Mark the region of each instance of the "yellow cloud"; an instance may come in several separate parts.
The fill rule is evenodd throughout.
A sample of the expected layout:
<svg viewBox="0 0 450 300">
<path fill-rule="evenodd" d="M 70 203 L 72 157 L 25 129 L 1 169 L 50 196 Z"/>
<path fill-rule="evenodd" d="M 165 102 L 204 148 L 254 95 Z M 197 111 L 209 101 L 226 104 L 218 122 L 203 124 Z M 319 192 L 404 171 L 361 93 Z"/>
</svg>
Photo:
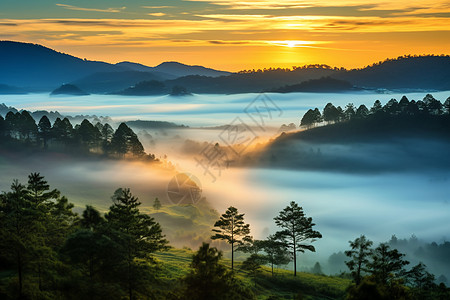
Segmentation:
<svg viewBox="0 0 450 300">
<path fill-rule="evenodd" d="M 148 13 L 148 15 L 153 16 L 160 17 L 161 16 L 165 16 L 166 14 L 167 13 L 157 12 L 155 13 Z"/>
<path fill-rule="evenodd" d="M 400 10 L 409 9 L 434 8 L 438 9 L 449 5 L 447 0 L 418 0 L 412 1 L 404 0 L 390 1 L 368 0 L 339 0 L 335 1 L 329 0 L 310 0 L 306 1 L 290 0 L 279 1 L 271 0 L 256 0 L 252 1 L 230 0 L 186 0 L 198 2 L 200 1 L 213 3 L 219 5 L 226 6 L 231 9 L 284 9 L 295 8 L 318 7 L 334 7 L 357 6 L 368 6 L 365 8 L 361 8 L 361 10 Z"/>
</svg>

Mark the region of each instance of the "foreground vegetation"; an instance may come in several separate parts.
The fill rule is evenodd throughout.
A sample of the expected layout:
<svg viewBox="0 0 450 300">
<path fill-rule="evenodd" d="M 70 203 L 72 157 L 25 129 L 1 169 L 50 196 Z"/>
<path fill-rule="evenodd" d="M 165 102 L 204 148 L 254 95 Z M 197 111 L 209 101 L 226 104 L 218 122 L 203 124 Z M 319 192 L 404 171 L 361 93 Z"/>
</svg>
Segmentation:
<svg viewBox="0 0 450 300">
<path fill-rule="evenodd" d="M 252 299 L 257 297 L 263 299 L 269 296 L 291 296 L 300 293 L 329 297 L 341 297 L 348 284 L 348 280 L 328 279 L 299 273 L 299 279 L 292 278 L 292 272 L 280 271 L 274 273 L 266 267 L 248 268 L 248 262 L 237 262 L 234 271 L 223 262 L 221 250 L 204 243 L 197 252 L 186 249 L 170 249 L 159 224 L 153 218 L 139 210 L 141 204 L 128 188 L 120 188 L 113 193 L 111 209 L 103 215 L 92 206 L 87 206 L 81 216 L 74 213 L 72 204 L 57 189 L 52 189 L 39 173 L 31 173 L 25 185 L 14 179 L 10 191 L 2 193 L 0 197 L 0 275 L 0 298 L 5 299 L 78 299 L 82 298 L 97 299 L 230 299 Z M 160 202 L 155 200 L 155 210 L 161 210 Z"/>
<path fill-rule="evenodd" d="M 293 201 L 273 219 L 282 230 L 264 240 L 253 240 L 250 235 L 249 224 L 244 223 L 244 214 L 240 214 L 236 208 L 230 207 L 216 222 L 213 238 L 223 240 L 239 251 L 248 252 L 244 261 L 225 260 L 221 251 L 207 243 L 203 243 L 196 252 L 188 248 L 176 249 L 170 247 L 162 232 L 161 226 L 150 215 L 140 212 L 140 201 L 126 188 L 117 189 L 112 196 L 112 205 L 104 215 L 91 206 L 87 206 L 81 216 L 74 213 L 72 204 L 57 189 L 52 189 L 39 173 L 31 173 L 25 186 L 14 179 L 10 191 L 0 194 L 0 299 L 7 299 L 248 299 L 369 299 L 433 299 L 448 299 L 450 292 L 444 284 L 436 285 L 433 277 L 421 263 L 407 270 L 405 256 L 385 243 L 372 249 L 372 243 L 363 236 L 350 243 L 350 250 L 346 252 L 350 273 L 335 277 L 322 275 L 319 266 L 316 274 L 304 273 L 276 268 L 296 258 L 297 252 L 315 251 L 311 243 L 322 235 L 312 229 L 313 225 L 311 217 L 306 217 L 301 207 Z M 155 199 L 154 210 L 162 210 L 160 201 Z"/>
</svg>

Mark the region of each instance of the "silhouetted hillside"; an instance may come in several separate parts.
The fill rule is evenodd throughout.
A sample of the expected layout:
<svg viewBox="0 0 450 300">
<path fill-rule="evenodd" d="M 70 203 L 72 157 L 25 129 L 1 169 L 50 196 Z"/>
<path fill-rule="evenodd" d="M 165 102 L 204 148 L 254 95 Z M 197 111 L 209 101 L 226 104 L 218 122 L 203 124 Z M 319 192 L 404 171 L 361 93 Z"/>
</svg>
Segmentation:
<svg viewBox="0 0 450 300">
<path fill-rule="evenodd" d="M 349 90 L 349 83 L 359 88 L 401 90 L 450 90 L 450 56 L 438 56 L 402 57 L 391 59 L 358 70 L 348 70 L 316 64 L 290 69 L 269 69 L 231 73 L 198 66 L 191 66 L 175 62 L 165 62 L 155 67 L 151 67 L 131 62 L 122 62 L 114 65 L 102 62 L 84 60 L 67 54 L 60 53 L 40 45 L 6 41 L 0 41 L 0 84 L 19 87 L 24 91 L 51 91 L 56 87 L 66 83 L 71 83 L 90 93 L 110 93 L 137 86 L 139 82 L 162 81 L 167 89 L 164 93 L 169 93 L 176 86 L 184 87 L 188 91 L 194 93 L 241 93 L 270 91 L 291 92 L 331 92 Z M 331 77 L 337 81 L 313 81 L 324 77 Z M 142 96 L 150 94 L 142 92 Z"/>
<path fill-rule="evenodd" d="M 316 79 L 334 74 L 339 71 L 323 68 L 306 68 L 304 69 L 298 69 L 291 71 L 287 71 L 279 69 L 265 72 L 239 73 L 234 73 L 228 76 L 222 76 L 214 78 L 203 76 L 187 76 L 167 81 L 166 84 L 170 87 L 178 85 L 186 87 L 190 92 L 197 93 L 236 93 L 261 92 L 278 88 L 282 86 L 300 83 L 300 82 L 312 79 Z"/>
<path fill-rule="evenodd" d="M 359 70 L 352 70 L 345 72 L 341 72 L 331 77 L 351 82 L 356 86 L 372 88 L 399 89 L 411 89 L 416 90 L 420 89 L 427 90 L 450 90 L 450 56 L 424 56 L 420 57 L 403 57 L 387 60 Z"/>
<path fill-rule="evenodd" d="M 91 93 L 109 93 L 126 89 L 134 85 L 139 82 L 156 80 L 157 81 L 163 81 L 173 77 L 170 75 L 157 72 L 152 73 L 148 72 L 134 71 L 125 71 L 121 72 L 105 72 L 95 73 L 75 81 L 72 83 Z"/>
<path fill-rule="evenodd" d="M 155 80 L 150 80 L 152 81 L 146 81 L 140 82 L 135 85 L 125 89 L 121 91 L 118 91 L 111 94 L 124 95 L 140 96 L 157 95 L 161 95 L 168 94 L 170 90 L 167 87 L 163 82 Z"/>
<path fill-rule="evenodd" d="M 84 60 L 70 55 L 58 52 L 40 45 L 7 41 L 0 41 L 0 83 L 4 84 L 49 91 L 62 84 L 71 82 L 79 78 L 98 72 L 114 72 L 127 70 L 124 68 L 101 62 Z"/>
<path fill-rule="evenodd" d="M 325 77 L 318 79 L 313 79 L 305 81 L 299 84 L 292 85 L 288 85 L 278 89 L 272 90 L 271 92 L 287 93 L 292 92 L 337 92 L 354 90 L 353 86 L 350 82 L 342 80 L 335 79 L 330 77 Z"/>
<path fill-rule="evenodd" d="M 13 86 L 2 84 L 0 84 L 0 94 L 24 94 L 27 92 L 22 89 L 14 86 Z"/>
<path fill-rule="evenodd" d="M 225 76 L 232 74 L 230 72 L 222 71 L 215 70 L 210 68 L 206 68 L 202 66 L 194 65 L 187 65 L 180 63 L 171 61 L 173 62 L 164 62 L 153 68 L 153 70 L 174 75 L 177 77 L 192 75 L 196 75 L 212 77 Z"/>
<path fill-rule="evenodd" d="M 72 95 L 77 96 L 90 95 L 78 87 L 74 85 L 70 84 L 64 84 L 50 93 L 52 94 L 50 95 Z"/>
</svg>

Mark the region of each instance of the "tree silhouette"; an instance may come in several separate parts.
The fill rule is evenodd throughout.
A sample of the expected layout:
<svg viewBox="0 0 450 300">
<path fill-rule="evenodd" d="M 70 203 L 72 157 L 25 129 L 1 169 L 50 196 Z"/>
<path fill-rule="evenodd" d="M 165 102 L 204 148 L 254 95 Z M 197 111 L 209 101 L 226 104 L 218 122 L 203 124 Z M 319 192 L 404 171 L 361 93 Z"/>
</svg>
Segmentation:
<svg viewBox="0 0 450 300">
<path fill-rule="evenodd" d="M 231 245 L 231 263 L 232 271 L 234 268 L 234 250 L 235 245 L 240 246 L 247 242 L 251 242 L 251 238 L 249 235 L 250 231 L 249 224 L 245 224 L 244 219 L 244 214 L 239 214 L 237 208 L 230 206 L 223 215 L 222 214 L 219 220 L 215 222 L 214 227 L 220 228 L 211 230 L 216 233 L 210 238 L 214 240 L 219 239 L 224 240 Z"/>
<path fill-rule="evenodd" d="M 129 153 L 136 157 L 139 157 L 145 154 L 144 149 L 137 136 L 125 123 L 121 123 L 116 131 L 113 136 L 111 142 L 111 146 L 112 150 L 120 156 L 124 156 L 125 154 Z"/>
<path fill-rule="evenodd" d="M 139 199 L 131 194 L 130 189 L 127 188 L 123 189 L 121 188 L 116 190 L 112 198 L 114 204 L 110 208 L 109 212 L 105 216 L 110 228 L 116 232 L 117 242 L 122 247 L 125 254 L 125 268 L 127 287 L 129 299 L 133 299 L 133 293 L 135 277 L 139 270 L 139 266 L 134 259 L 139 259 L 150 260 L 153 252 L 167 250 L 168 241 L 164 239 L 160 225 L 154 219 L 147 215 L 140 213 L 139 208 L 140 204 Z"/>
<path fill-rule="evenodd" d="M 39 135 L 43 142 L 44 149 L 47 149 L 47 143 L 51 136 L 51 124 L 47 116 L 43 115 L 39 121 L 38 126 Z"/>
<path fill-rule="evenodd" d="M 322 117 L 320 112 L 318 109 L 318 108 L 313 109 L 315 110 L 309 109 L 302 118 L 301 121 L 300 126 L 305 126 L 308 128 L 312 127 L 313 126 L 317 123 L 319 123 L 322 121 Z"/>
<path fill-rule="evenodd" d="M 253 299 L 254 297 L 250 290 L 240 288 L 235 278 L 233 278 L 232 272 L 227 271 L 224 265 L 221 264 L 222 252 L 206 243 L 203 243 L 202 245 L 192 258 L 191 269 L 190 273 L 185 277 L 184 282 L 187 284 L 184 299 L 200 300 L 213 299 L 223 300 L 228 299 Z"/>
<path fill-rule="evenodd" d="M 382 111 L 383 108 L 381 102 L 378 100 L 377 99 L 374 103 L 374 104 L 370 110 L 371 115 L 372 114 L 375 114 L 381 111 Z"/>
<path fill-rule="evenodd" d="M 153 207 L 155 210 L 159 210 L 161 207 L 162 206 L 160 200 L 156 197 L 153 204 Z"/>
<path fill-rule="evenodd" d="M 443 108 L 444 106 L 444 111 L 446 114 L 450 114 L 450 97 L 448 97 L 444 103 Z"/>
<path fill-rule="evenodd" d="M 364 234 L 352 241 L 349 241 L 351 250 L 345 251 L 345 255 L 349 257 L 352 260 L 346 261 L 346 265 L 347 265 L 350 271 L 354 281 L 356 285 L 360 285 L 362 278 L 362 274 L 367 271 L 367 268 L 372 251 L 371 247 L 373 242 L 367 239 Z"/>
<path fill-rule="evenodd" d="M 290 255 L 288 250 L 287 252 L 284 242 L 280 241 L 275 235 L 270 235 L 267 239 L 261 241 L 261 247 L 264 251 L 266 253 L 267 261 L 271 266 L 271 271 L 272 277 L 274 274 L 274 265 L 282 265 L 290 263 Z"/>
<path fill-rule="evenodd" d="M 402 258 L 406 255 L 401 253 L 396 249 L 391 250 L 389 245 L 386 243 L 382 243 L 372 252 L 372 261 L 368 265 L 370 273 L 373 275 L 378 283 L 386 285 L 394 279 L 400 276 L 404 276 L 404 266 L 410 263 Z"/>
<path fill-rule="evenodd" d="M 327 103 L 323 111 L 323 120 L 329 122 L 334 123 L 340 121 L 340 120 L 342 117 L 341 112 L 331 103 Z"/>
<path fill-rule="evenodd" d="M 350 103 L 346 105 L 344 112 L 344 119 L 348 121 L 353 119 L 354 118 L 356 114 L 355 109 L 355 107 L 353 103 Z"/>
<path fill-rule="evenodd" d="M 101 134 L 97 127 L 94 126 L 86 119 L 85 118 L 77 128 L 77 134 L 83 144 L 86 145 L 87 149 L 89 150 L 94 147 L 98 146 L 100 143 Z"/>
<path fill-rule="evenodd" d="M 294 276 L 296 276 L 297 265 L 297 261 L 296 257 L 298 252 L 310 251 L 315 252 L 315 247 L 310 244 L 319 238 L 323 238 L 320 232 L 313 230 L 314 224 L 311 217 L 306 217 L 303 211 L 303 208 L 293 201 L 292 201 L 289 206 L 282 210 L 277 217 L 274 218 L 276 225 L 282 228 L 282 230 L 277 232 L 276 236 L 284 242 L 286 248 L 290 250 L 293 257 L 294 265 Z"/>
</svg>

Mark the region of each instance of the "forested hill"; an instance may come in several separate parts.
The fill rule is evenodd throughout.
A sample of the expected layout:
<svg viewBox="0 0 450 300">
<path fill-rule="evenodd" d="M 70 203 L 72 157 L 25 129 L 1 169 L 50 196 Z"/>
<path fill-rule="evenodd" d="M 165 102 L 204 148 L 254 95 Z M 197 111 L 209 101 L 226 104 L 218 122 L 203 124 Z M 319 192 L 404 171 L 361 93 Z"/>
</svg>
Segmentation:
<svg viewBox="0 0 450 300">
<path fill-rule="evenodd" d="M 300 125 L 304 130 L 292 133 L 283 133 L 268 145 L 260 155 L 252 158 L 260 165 L 285 168 L 320 170 L 330 170 L 348 172 L 394 172 L 407 170 L 450 169 L 450 158 L 441 155 L 447 152 L 450 146 L 450 96 L 443 104 L 428 93 L 423 100 L 416 101 L 407 99 L 404 95 L 400 101 L 392 99 L 383 106 L 378 99 L 371 108 L 361 105 L 356 108 L 351 102 L 344 109 L 329 102 L 321 111 L 317 108 L 308 110 L 302 118 Z"/>
</svg>

